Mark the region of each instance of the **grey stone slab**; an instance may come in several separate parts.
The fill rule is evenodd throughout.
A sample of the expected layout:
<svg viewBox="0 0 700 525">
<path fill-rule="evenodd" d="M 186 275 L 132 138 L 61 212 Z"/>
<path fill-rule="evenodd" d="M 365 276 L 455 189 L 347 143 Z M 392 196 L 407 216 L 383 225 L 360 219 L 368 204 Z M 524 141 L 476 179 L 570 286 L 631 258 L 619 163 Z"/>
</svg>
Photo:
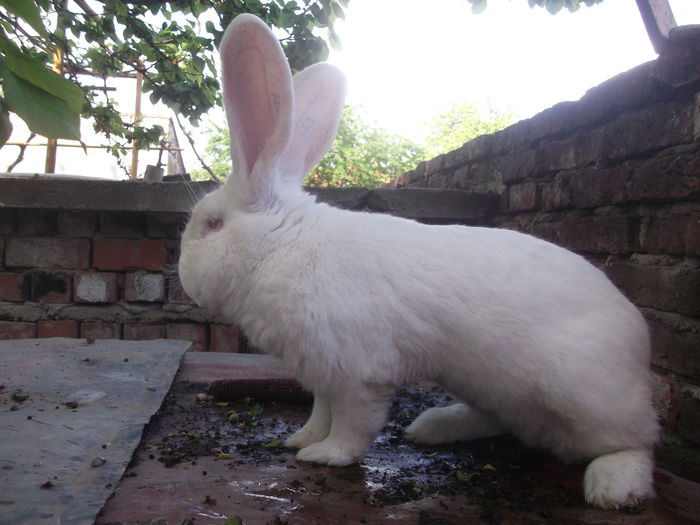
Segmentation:
<svg viewBox="0 0 700 525">
<path fill-rule="evenodd" d="M 23 524 L 91 524 L 118 484 L 140 440 L 144 426 L 158 409 L 191 342 L 167 340 L 146 341 L 86 340 L 57 338 L 0 341 L 0 508 L 0 523 L 8 525 Z"/>
</svg>

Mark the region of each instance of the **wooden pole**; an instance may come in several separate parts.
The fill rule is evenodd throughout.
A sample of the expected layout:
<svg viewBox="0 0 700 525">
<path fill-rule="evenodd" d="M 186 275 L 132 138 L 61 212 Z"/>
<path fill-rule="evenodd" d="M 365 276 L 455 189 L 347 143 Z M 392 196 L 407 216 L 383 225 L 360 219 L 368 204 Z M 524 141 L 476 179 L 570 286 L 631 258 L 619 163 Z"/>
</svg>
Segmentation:
<svg viewBox="0 0 700 525">
<path fill-rule="evenodd" d="M 134 130 L 140 125 L 142 119 L 141 101 L 142 97 L 143 74 L 140 70 L 136 73 L 136 94 L 134 114 Z M 137 179 L 139 154 L 138 141 L 134 140 L 132 143 L 132 158 L 130 174 L 131 179 Z M 141 68 L 142 64 L 139 60 L 139 69 Z"/>
<path fill-rule="evenodd" d="M 57 154 L 57 139 L 48 139 L 45 163 L 45 173 L 55 173 Z M 61 76 L 63 73 L 63 66 L 64 50 L 58 43 L 54 49 L 53 58 L 52 69 Z M 59 17 L 56 34 L 61 34 L 63 28 Z M 68 0 L 64 0 L 62 6 L 65 10 L 68 4 Z"/>
</svg>

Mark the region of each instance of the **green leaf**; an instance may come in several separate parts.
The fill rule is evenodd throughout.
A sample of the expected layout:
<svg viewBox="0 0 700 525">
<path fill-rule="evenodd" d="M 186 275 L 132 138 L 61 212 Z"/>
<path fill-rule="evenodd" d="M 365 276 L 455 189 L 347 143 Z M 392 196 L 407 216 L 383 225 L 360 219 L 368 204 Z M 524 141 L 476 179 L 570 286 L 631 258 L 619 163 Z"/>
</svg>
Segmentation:
<svg viewBox="0 0 700 525">
<path fill-rule="evenodd" d="M 0 0 L 0 5 L 4 7 L 10 12 L 26 21 L 33 29 L 42 36 L 47 37 L 48 33 L 42 22 L 38 6 L 34 2 L 27 0 Z"/>
<path fill-rule="evenodd" d="M 31 131 L 49 138 L 62 138 L 74 140 L 80 140 L 80 124 L 79 113 L 72 110 L 65 101 L 45 91 L 33 84 L 13 74 L 4 64 L 0 64 L 0 75 L 3 79 L 3 87 L 6 105 L 15 113 L 24 120 Z"/>
<path fill-rule="evenodd" d="M 5 52 L 6 66 L 16 76 L 66 102 L 71 110 L 78 113 L 83 109 L 85 102 L 84 94 L 78 86 L 33 59 L 28 55 L 23 53 L 10 41 L 4 35 L 0 34 L 0 48 Z"/>
<path fill-rule="evenodd" d="M 461 470 L 457 470 L 456 472 L 456 476 L 459 481 L 463 481 L 470 482 L 473 477 L 476 473 L 476 472 L 469 473 L 465 473 Z"/>
<path fill-rule="evenodd" d="M 12 125 L 9 118 L 9 114 L 5 107 L 4 102 L 0 96 L 0 149 L 6 143 L 10 136 L 12 132 Z"/>
<path fill-rule="evenodd" d="M 282 444 L 280 440 L 276 438 L 271 438 L 268 442 L 264 444 L 264 447 L 269 448 L 276 448 L 280 446 Z"/>
</svg>

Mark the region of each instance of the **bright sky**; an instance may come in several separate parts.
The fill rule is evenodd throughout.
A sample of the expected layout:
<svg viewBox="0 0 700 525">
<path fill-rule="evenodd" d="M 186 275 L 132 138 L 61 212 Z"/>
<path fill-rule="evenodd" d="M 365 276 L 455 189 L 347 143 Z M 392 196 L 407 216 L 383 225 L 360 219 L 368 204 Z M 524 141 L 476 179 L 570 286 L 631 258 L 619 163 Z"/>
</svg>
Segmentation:
<svg viewBox="0 0 700 525">
<path fill-rule="evenodd" d="M 656 57 L 634 0 L 605 0 L 600 4 L 571 13 L 564 9 L 554 17 L 542 8 L 530 9 L 526 0 L 489 0 L 487 9 L 479 15 L 471 15 L 471 5 L 465 0 L 350 0 L 345 22 L 337 27 L 344 46 L 342 51 L 332 53 L 330 60 L 344 70 L 349 79 L 348 101 L 362 105 L 382 127 L 420 140 L 424 133 L 423 123 L 451 103 L 468 100 L 484 105 L 488 100 L 496 107 L 511 108 L 522 119 L 564 100 L 577 100 L 590 88 L 617 74 Z M 700 24 L 700 0 L 671 0 L 677 24 Z"/>
<path fill-rule="evenodd" d="M 333 51 L 329 60 L 343 69 L 348 78 L 348 102 L 363 106 L 367 115 L 381 127 L 416 140 L 423 139 L 426 123 L 439 111 L 454 102 L 467 101 L 510 109 L 523 119 L 564 100 L 577 100 L 590 88 L 617 74 L 656 57 L 650 43 L 634 0 L 608 0 L 572 14 L 565 11 L 553 16 L 541 8 L 528 9 L 526 0 L 491 0 L 484 14 L 472 15 L 468 0 L 350 0 L 345 21 L 338 23 L 337 30 L 343 42 L 343 51 Z M 57 173 L 124 178 L 123 173 L 109 155 L 91 150 L 88 157 L 78 148 L 59 148 Z M 700 24 L 700 0 L 670 0 L 678 25 Z M 27 149 L 26 159 L 14 172 L 44 172 L 44 147 Z M 122 111 L 133 111 L 134 82 L 126 80 L 118 87 Z M 7 146 L 0 151 L 0 171 L 17 156 L 17 148 Z M 181 134 L 180 142 L 185 148 L 185 164 L 188 169 L 200 168 Z M 143 172 L 146 164 L 155 164 L 158 156 L 156 152 L 142 152 L 139 173 Z M 166 108 L 151 106 L 145 95 L 143 113 L 168 115 Z M 11 141 L 25 140 L 28 132 L 17 122 Z M 82 129 L 85 143 L 94 143 L 89 122 L 83 122 Z"/>
</svg>

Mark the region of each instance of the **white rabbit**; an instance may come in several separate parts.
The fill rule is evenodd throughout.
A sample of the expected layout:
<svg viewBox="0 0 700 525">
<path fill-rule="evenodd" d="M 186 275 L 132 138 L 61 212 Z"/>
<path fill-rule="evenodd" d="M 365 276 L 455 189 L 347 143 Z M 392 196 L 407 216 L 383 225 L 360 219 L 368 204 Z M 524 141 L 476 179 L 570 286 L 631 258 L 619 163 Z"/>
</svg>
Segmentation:
<svg viewBox="0 0 700 525">
<path fill-rule="evenodd" d="M 361 460 L 385 422 L 395 388 L 423 379 L 435 381 L 464 403 L 427 410 L 407 428 L 408 439 L 421 443 L 441 443 L 511 432 L 529 446 L 547 448 L 565 461 L 592 459 L 583 482 L 588 502 L 611 509 L 653 496 L 653 449 L 659 426 L 651 404 L 650 347 L 645 320 L 601 272 L 581 257 L 537 238 L 507 230 L 459 226 L 431 226 L 392 216 L 346 211 L 318 203 L 301 189 L 301 180 L 326 152 L 334 138 L 344 98 L 345 80 L 340 71 L 328 64 L 315 64 L 292 78 L 281 47 L 269 29 L 253 15 L 239 15 L 228 27 L 221 43 L 224 93 L 235 172 L 222 187 L 200 200 L 183 234 L 179 267 L 183 287 L 195 301 L 241 326 L 253 344 L 281 358 L 315 397 L 311 418 L 285 445 L 299 449 L 299 460 L 342 466 Z"/>
</svg>

